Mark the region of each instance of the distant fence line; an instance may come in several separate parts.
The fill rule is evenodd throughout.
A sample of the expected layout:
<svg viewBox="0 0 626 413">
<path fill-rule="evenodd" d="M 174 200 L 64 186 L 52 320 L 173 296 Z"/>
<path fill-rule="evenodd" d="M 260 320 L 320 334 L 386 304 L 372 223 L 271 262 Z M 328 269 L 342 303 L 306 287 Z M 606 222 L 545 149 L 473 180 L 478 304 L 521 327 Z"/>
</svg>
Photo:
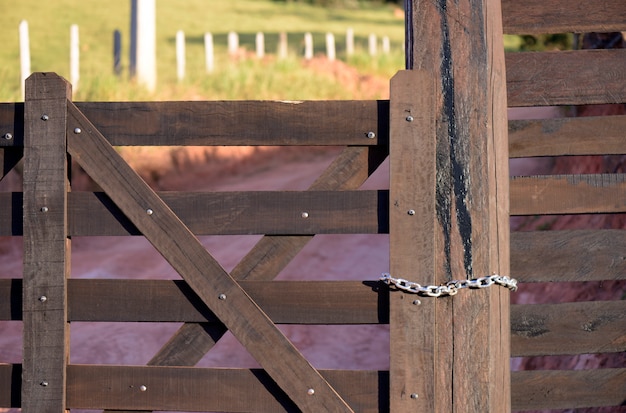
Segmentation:
<svg viewBox="0 0 626 413">
<path fill-rule="evenodd" d="M 25 79 L 31 74 L 30 61 L 31 63 L 28 22 L 23 20 L 19 25 L 20 63 L 22 96 L 24 99 L 24 89 Z M 79 30 L 78 25 L 74 24 L 70 27 L 70 79 L 75 92 L 78 88 L 80 75 L 79 64 Z M 178 30 L 175 37 L 176 53 L 176 67 L 177 79 L 180 81 L 184 80 L 186 73 L 186 40 L 184 31 Z M 212 33 L 208 32 L 203 35 L 205 58 L 205 67 L 207 74 L 215 71 L 215 58 L 214 37 Z M 239 58 L 248 56 L 248 52 L 245 48 L 240 46 L 238 33 L 232 31 L 227 34 L 227 53 L 232 58 Z M 123 71 L 121 62 L 122 49 L 121 32 L 117 29 L 113 35 L 113 70 L 116 75 L 121 75 Z M 304 33 L 302 57 L 307 61 L 314 57 L 314 42 L 312 32 Z M 328 32 L 325 36 L 325 56 L 332 61 L 337 58 L 335 34 Z M 275 55 L 280 59 L 288 58 L 288 34 L 281 31 L 278 35 L 278 44 Z M 263 32 L 257 32 L 255 38 L 255 48 L 254 55 L 260 59 L 266 57 L 266 47 L 265 36 Z M 345 36 L 345 55 L 349 57 L 355 53 L 355 38 L 353 28 L 347 28 Z M 367 36 L 367 48 L 369 56 L 376 56 L 379 52 L 379 39 L 376 34 L 372 33 Z M 383 36 L 380 41 L 381 50 L 384 55 L 390 53 L 390 40 L 388 36 Z M 142 75 L 131 70 L 130 77 Z M 156 58 L 152 59 L 156 65 Z"/>
</svg>

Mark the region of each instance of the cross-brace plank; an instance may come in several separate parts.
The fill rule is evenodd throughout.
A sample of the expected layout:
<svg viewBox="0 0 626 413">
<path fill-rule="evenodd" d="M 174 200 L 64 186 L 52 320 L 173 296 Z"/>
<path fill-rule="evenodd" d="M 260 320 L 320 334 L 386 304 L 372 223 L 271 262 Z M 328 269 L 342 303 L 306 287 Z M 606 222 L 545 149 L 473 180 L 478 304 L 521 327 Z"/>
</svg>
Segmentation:
<svg viewBox="0 0 626 413">
<path fill-rule="evenodd" d="M 160 198 L 115 151 L 102 135 L 76 107 L 73 103 L 68 102 L 68 151 L 90 176 L 107 194 L 181 276 L 208 307 L 224 324 L 303 412 L 331 411 L 336 412 L 351 412 L 353 411 L 320 374 L 308 362 L 239 285 L 206 250 L 193 234 Z M 218 277 L 206 278 L 205 272 L 218 273 Z"/>
</svg>

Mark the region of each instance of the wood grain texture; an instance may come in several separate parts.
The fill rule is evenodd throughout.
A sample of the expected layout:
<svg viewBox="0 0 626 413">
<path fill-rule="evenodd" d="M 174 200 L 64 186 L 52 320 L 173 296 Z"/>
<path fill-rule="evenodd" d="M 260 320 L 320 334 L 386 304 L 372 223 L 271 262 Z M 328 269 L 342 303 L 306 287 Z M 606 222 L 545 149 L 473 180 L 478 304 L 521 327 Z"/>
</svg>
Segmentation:
<svg viewBox="0 0 626 413">
<path fill-rule="evenodd" d="M 68 140 L 69 153 L 102 188 L 190 286 L 205 303 L 298 406 L 303 411 L 318 411 L 327 409 L 347 412 L 352 410 L 336 392 L 296 349 L 237 283 L 210 255 L 189 230 L 162 201 L 121 158 L 98 131 L 75 106 L 69 105 L 70 131 L 79 125 L 84 133 L 79 135 L 70 133 Z M 220 275 L 209 279 L 203 275 L 207 272 L 213 272 Z M 313 397 L 306 391 L 311 388 L 316 389 Z"/>
<path fill-rule="evenodd" d="M 288 102 L 256 101 L 145 102 L 91 102 L 75 103 L 112 145 L 156 145 L 160 146 L 175 145 L 224 145 L 231 146 L 254 145 L 303 145 L 307 146 L 330 145 L 376 145 L 388 142 L 388 129 L 386 119 L 388 111 L 388 101 L 310 101 Z M 376 137 L 368 138 L 368 132 L 373 132 Z"/>
<path fill-rule="evenodd" d="M 622 352 L 626 351 L 626 301 L 597 301 L 554 304 L 513 305 L 511 309 L 511 319 L 512 335 L 511 339 L 512 357 L 524 356 L 555 355 Z"/>
<path fill-rule="evenodd" d="M 235 412 L 252 411 L 262 413 L 289 412 L 298 411 L 297 407 L 283 394 L 262 370 L 234 369 L 224 369 L 140 367 L 72 365 L 68 369 L 69 376 L 68 387 L 68 404 L 74 408 L 98 409 L 159 410 L 210 411 Z M 332 385 L 341 391 L 358 412 L 379 412 L 379 392 L 386 395 L 387 376 L 385 372 L 371 371 L 351 371 L 329 370 L 320 372 Z M 142 385 L 146 387 L 145 391 L 139 390 Z"/>
<path fill-rule="evenodd" d="M 568 282 L 614 280 L 626 280 L 626 230 L 568 230 L 559 231 L 513 232 L 511 239 L 511 275 L 522 283 L 535 282 Z"/>
<path fill-rule="evenodd" d="M 66 147 L 67 101 L 71 98 L 71 87 L 67 81 L 52 73 L 35 73 L 26 80 L 25 121 L 24 201 L 23 212 L 24 239 L 23 294 L 23 356 L 22 411 L 26 413 L 62 412 L 65 408 L 65 368 L 69 360 L 69 326 L 66 313 L 66 285 L 70 272 L 70 242 L 67 232 L 67 194 L 69 187 Z"/>
<path fill-rule="evenodd" d="M 549 52 L 519 52 L 506 54 L 506 70 L 508 101 L 509 107 L 620 103 L 626 103 L 626 49 L 613 49 L 611 50 L 588 50 Z"/>
<path fill-rule="evenodd" d="M 553 0 L 549 2 L 541 0 L 527 0 L 523 2 L 512 0 L 502 0 L 502 14 L 504 33 L 511 34 L 534 34 L 567 33 L 606 32 L 626 31 L 626 9 L 622 0 L 598 0 L 593 2 L 593 8 L 587 0 Z"/>
<path fill-rule="evenodd" d="M 435 82 L 436 156 L 436 182 L 434 188 L 436 198 L 435 233 L 435 279 L 439 285 L 453 279 L 474 278 L 494 273 L 509 274 L 509 252 L 507 104 L 506 84 L 508 76 L 505 66 L 500 1 L 440 0 L 434 1 L 414 0 L 410 11 L 411 33 L 410 68 L 428 71 Z M 435 393 L 418 399 L 418 404 L 425 403 L 425 411 L 459 412 L 476 411 L 506 412 L 510 410 L 509 377 L 509 292 L 499 287 L 436 301 L 436 325 L 427 325 L 436 345 L 430 350 L 435 361 L 434 378 Z M 431 397 L 437 405 L 433 410 L 427 407 Z M 429 369 L 423 379 L 431 380 Z"/>
<path fill-rule="evenodd" d="M 509 149 L 511 158 L 546 156 L 626 154 L 626 141 L 625 137 L 626 125 L 626 116 L 599 117 L 562 118 L 534 120 L 515 120 L 509 122 Z"/>
<path fill-rule="evenodd" d="M 622 368 L 612 369 L 576 370 L 563 371 L 555 370 L 521 371 L 512 372 L 512 410 L 562 409 L 607 406 L 623 406 L 626 398 L 626 369 Z"/>
<path fill-rule="evenodd" d="M 563 214 L 612 213 L 626 212 L 626 174 L 596 174 L 594 175 L 561 175 L 518 177 L 512 178 L 510 184 L 510 193 L 511 215 L 542 215 Z"/>
<path fill-rule="evenodd" d="M 22 369 L 20 364 L 0 364 L 0 408 L 19 408 L 21 404 L 21 377 Z"/>
</svg>

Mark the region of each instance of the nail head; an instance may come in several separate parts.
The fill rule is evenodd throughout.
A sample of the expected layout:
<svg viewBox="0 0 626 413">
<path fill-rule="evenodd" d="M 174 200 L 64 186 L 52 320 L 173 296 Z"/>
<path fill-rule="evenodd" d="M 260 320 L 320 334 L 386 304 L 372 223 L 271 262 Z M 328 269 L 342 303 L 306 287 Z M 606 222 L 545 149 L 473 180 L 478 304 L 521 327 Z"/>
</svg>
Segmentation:
<svg viewBox="0 0 626 413">
<path fill-rule="evenodd" d="M 45 121 L 49 120 L 49 116 L 47 114 L 43 114 L 41 117 L 41 120 Z"/>
<path fill-rule="evenodd" d="M 148 215 L 152 215 L 154 211 L 153 210 L 148 208 L 147 210 L 146 208 L 146 214 Z"/>
<path fill-rule="evenodd" d="M 47 380 L 43 380 L 40 384 L 41 386 L 46 387 L 49 385 L 48 381 Z"/>
<path fill-rule="evenodd" d="M 14 136 L 10 133 L 6 133 L 4 136 L 4 139 L 9 140 L 11 140 L 13 137 Z"/>
<path fill-rule="evenodd" d="M 413 303 L 415 305 L 421 305 L 421 301 L 419 300 L 414 300 Z"/>
<path fill-rule="evenodd" d="M 43 295 L 39 297 L 39 301 L 42 302 L 42 303 L 47 301 L 47 297 L 44 295 Z"/>
<path fill-rule="evenodd" d="M 76 134 L 80 134 L 82 132 L 81 128 L 78 128 L 78 127 L 74 129 L 74 133 Z"/>
<path fill-rule="evenodd" d="M 414 118 L 413 117 L 409 115 L 409 116 L 406 117 L 406 121 L 409 122 L 413 122 Z"/>
<path fill-rule="evenodd" d="M 415 210 L 411 209 L 407 211 L 408 215 L 412 216 L 415 215 Z"/>
<path fill-rule="evenodd" d="M 49 210 L 47 206 L 42 206 L 44 207 L 41 207 L 40 211 L 44 213 L 48 212 Z"/>
<path fill-rule="evenodd" d="M 218 299 L 221 300 L 226 300 L 227 297 L 226 294 L 222 294 L 224 293 L 220 294 L 219 293 Z"/>
<path fill-rule="evenodd" d="M 139 387 L 140 391 L 144 392 L 147 391 L 147 386 L 143 385 L 142 385 Z"/>
<path fill-rule="evenodd" d="M 371 131 L 370 131 L 368 132 L 367 132 L 366 136 L 368 137 L 366 138 L 372 139 L 376 137 L 376 136 L 375 132 Z"/>
<path fill-rule="evenodd" d="M 417 393 L 414 393 L 409 396 L 413 399 L 418 399 L 418 397 L 419 397 Z"/>
<path fill-rule="evenodd" d="M 309 213 L 305 211 L 306 212 L 302 212 L 301 215 L 302 218 L 307 218 L 309 217 Z"/>
<path fill-rule="evenodd" d="M 313 388 L 309 388 L 307 391 L 307 394 L 310 395 L 314 395 L 315 391 Z"/>
</svg>

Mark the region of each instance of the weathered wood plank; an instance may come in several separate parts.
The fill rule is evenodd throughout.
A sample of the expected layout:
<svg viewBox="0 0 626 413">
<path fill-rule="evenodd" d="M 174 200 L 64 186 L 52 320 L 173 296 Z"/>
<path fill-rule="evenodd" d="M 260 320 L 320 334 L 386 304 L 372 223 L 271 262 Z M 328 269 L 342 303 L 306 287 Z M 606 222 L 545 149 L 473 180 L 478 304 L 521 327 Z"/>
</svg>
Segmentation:
<svg viewBox="0 0 626 413">
<path fill-rule="evenodd" d="M 71 96 L 71 84 L 53 73 L 35 73 L 26 80 L 25 121 L 24 205 L 23 210 L 24 239 L 23 298 L 23 328 L 24 332 L 22 398 L 22 411 L 26 413 L 62 412 L 65 408 L 65 368 L 69 358 L 69 327 L 66 314 L 66 285 L 70 272 L 70 240 L 67 233 L 67 194 L 69 190 L 68 167 L 66 149 L 67 103 Z"/>
<path fill-rule="evenodd" d="M 438 86 L 435 92 L 436 144 L 436 182 L 432 190 L 436 193 L 435 238 L 435 284 L 451 280 L 479 277 L 494 273 L 509 274 L 508 159 L 506 77 L 500 1 L 486 0 L 443 0 L 437 1 L 413 0 L 409 13 L 409 68 L 429 71 Z M 417 399 L 417 409 L 426 411 L 465 412 L 506 412 L 510 410 L 509 339 L 509 292 L 501 288 L 493 288 L 435 301 L 436 323 L 419 327 L 428 329 L 434 344 L 429 350 L 435 362 L 434 373 L 428 364 L 423 380 L 434 380 L 434 394 Z M 435 403 L 435 408 L 429 408 L 428 403 Z M 414 94 L 423 93 L 414 87 Z M 413 278 L 409 273 L 404 278 Z"/>
<path fill-rule="evenodd" d="M 190 286 L 196 293 L 298 406 L 302 411 L 318 411 L 325 409 L 350 412 L 351 408 L 306 360 L 228 273 L 213 259 L 189 230 L 162 201 L 121 158 L 98 131 L 77 108 L 69 104 L 71 131 L 76 127 L 83 129 L 81 134 L 68 133 L 69 152 L 83 168 L 103 189 Z M 208 271 L 221 275 L 208 279 L 203 275 Z M 314 389 L 314 396 L 310 395 L 309 389 Z"/>
<path fill-rule="evenodd" d="M 626 103 L 626 49 L 613 49 L 611 50 L 588 50 L 549 52 L 529 52 L 507 53 L 506 58 L 508 103 L 509 107 L 527 106 L 574 105 L 610 103 Z"/>
<path fill-rule="evenodd" d="M 626 174 L 596 174 L 594 175 L 564 175 L 517 177 L 512 178 L 510 184 L 510 193 L 511 215 L 541 215 L 564 214 L 611 213 L 626 212 Z"/>
<path fill-rule="evenodd" d="M 298 410 L 262 370 L 234 369 L 221 369 L 141 367 L 71 365 L 68 368 L 68 404 L 73 408 L 97 409 L 160 410 L 211 411 L 237 412 L 248 411 L 273 413 Z M 329 370 L 320 372 L 326 379 L 344 395 L 356 412 L 379 412 L 379 399 L 385 400 L 387 391 L 386 387 L 388 378 L 386 372 L 370 371 L 351 371 Z M 141 386 L 145 386 L 144 392 Z"/>
<path fill-rule="evenodd" d="M 517 120 L 509 122 L 509 149 L 511 158 L 545 156 L 626 154 L 626 141 L 625 137 L 626 125 L 626 116 L 613 116 L 609 117 L 592 117 L 564 118 L 533 120 Z"/>
<path fill-rule="evenodd" d="M 623 406 L 626 393 L 626 369 L 622 368 L 612 369 L 576 370 L 564 371 L 554 370 L 520 371 L 512 372 L 512 410 L 519 410 L 560 409 L 608 406 Z"/>
<path fill-rule="evenodd" d="M 22 369 L 20 364 L 0 364 L 0 408 L 19 408 L 21 403 L 21 377 Z"/>
<path fill-rule="evenodd" d="M 307 146 L 326 145 L 376 145 L 388 142 L 388 129 L 387 125 L 388 101 L 312 101 L 290 102 L 253 101 L 144 102 L 84 102 L 75 104 L 113 146 L 128 145 L 225 145 L 229 146 L 252 145 L 303 145 Z M 369 132 L 373 132 L 375 136 L 370 138 Z"/>
<path fill-rule="evenodd" d="M 550 231 L 516 232 L 511 235 L 511 275 L 521 282 L 562 282 L 583 281 L 626 280 L 626 230 L 571 230 L 569 231 Z"/>
<path fill-rule="evenodd" d="M 183 281 L 163 280 L 93 280 L 81 279 L 71 281 L 68 286 L 69 321 L 131 321 L 154 322 L 208 322 L 215 323 L 219 321 Z M 240 285 L 274 322 L 279 324 L 368 324 L 387 323 L 385 304 L 387 293 L 377 291 L 377 284 L 367 285 L 361 282 L 341 281 L 322 282 L 268 281 L 241 281 Z M 7 286 L 8 282 L 0 282 L 0 294 Z M 1 306 L 0 316 L 9 312 Z M 207 272 L 208 278 L 213 275 Z"/>
<path fill-rule="evenodd" d="M 502 13 L 504 33 L 511 34 L 534 34 L 567 33 L 606 32 L 626 31 L 626 9 L 622 0 L 597 0 L 593 2 L 593 8 L 587 0 L 553 0 L 548 2 L 541 0 L 527 0 L 523 2 L 515 0 L 502 0 Z"/>
<path fill-rule="evenodd" d="M 513 305 L 511 309 L 511 321 L 512 335 L 511 339 L 512 357 L 523 356 L 556 355 L 621 352 L 626 351 L 626 301 L 599 301 L 597 302 L 583 302 L 552 304 L 522 305 Z"/>
</svg>

